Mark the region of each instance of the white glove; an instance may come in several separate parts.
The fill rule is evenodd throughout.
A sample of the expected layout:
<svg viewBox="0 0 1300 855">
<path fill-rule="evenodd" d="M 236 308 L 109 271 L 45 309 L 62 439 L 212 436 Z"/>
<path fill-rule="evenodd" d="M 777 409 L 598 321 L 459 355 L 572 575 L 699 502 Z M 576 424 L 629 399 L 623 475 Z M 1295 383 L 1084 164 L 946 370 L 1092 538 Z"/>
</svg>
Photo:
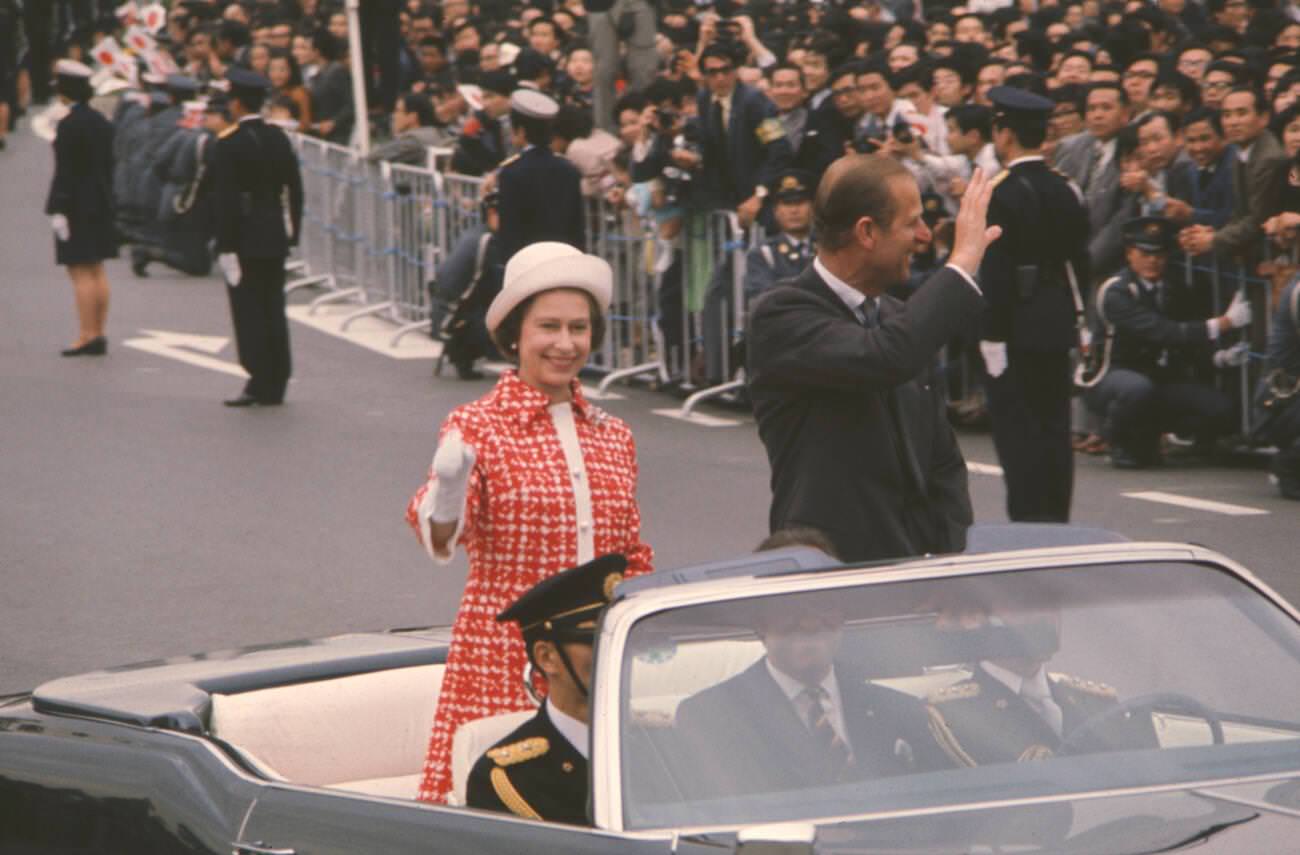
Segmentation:
<svg viewBox="0 0 1300 855">
<path fill-rule="evenodd" d="M 435 453 L 432 464 L 437 480 L 434 486 L 430 519 L 437 523 L 448 523 L 458 521 L 463 513 L 470 474 L 476 460 L 475 449 L 464 442 L 458 430 L 451 430 L 443 439 Z"/>
<path fill-rule="evenodd" d="M 238 258 L 235 253 L 223 253 L 218 256 L 218 264 L 222 270 L 226 280 L 231 287 L 237 287 L 240 283 L 242 279 L 242 272 Z"/>
<path fill-rule="evenodd" d="M 1004 373 L 1008 365 L 1007 354 L 1007 347 L 1004 342 L 980 341 L 979 348 L 984 361 L 988 375 L 992 378 L 996 378 Z"/>
<path fill-rule="evenodd" d="M 68 219 L 64 214 L 56 214 L 50 217 L 51 226 L 57 239 L 62 242 L 68 241 L 70 237 L 70 231 Z"/>
<path fill-rule="evenodd" d="M 1249 357 L 1249 345 L 1245 342 L 1239 342 L 1233 346 L 1216 351 L 1213 355 L 1213 364 L 1219 368 L 1236 368 L 1245 364 Z"/>
<path fill-rule="evenodd" d="M 1251 307 L 1242 290 L 1238 290 L 1223 316 L 1232 328 L 1237 329 L 1250 325 L 1253 315 Z"/>
</svg>

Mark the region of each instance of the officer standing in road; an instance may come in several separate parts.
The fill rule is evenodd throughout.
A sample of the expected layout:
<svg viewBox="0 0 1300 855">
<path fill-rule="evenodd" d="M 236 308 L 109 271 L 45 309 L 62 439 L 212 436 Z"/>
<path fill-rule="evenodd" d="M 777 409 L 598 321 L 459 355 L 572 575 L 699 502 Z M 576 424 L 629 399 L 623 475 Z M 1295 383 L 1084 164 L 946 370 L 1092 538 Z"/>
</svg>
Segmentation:
<svg viewBox="0 0 1300 855">
<path fill-rule="evenodd" d="M 1137 217 L 1122 225 L 1126 265 L 1119 274 L 1103 283 L 1096 296 L 1095 363 L 1080 376 L 1087 405 L 1102 418 L 1102 435 L 1112 447 L 1111 463 L 1117 468 L 1136 469 L 1160 463 L 1160 438 L 1165 431 L 1194 436 L 1203 448 L 1233 428 L 1233 406 L 1227 397 L 1202 377 L 1211 360 L 1218 367 L 1240 366 L 1249 355 L 1246 343 L 1214 349 L 1227 334 L 1250 324 L 1252 307 L 1239 291 L 1223 316 L 1204 320 L 1174 320 L 1190 313 L 1179 303 L 1196 299 L 1187 289 L 1171 288 L 1164 278 L 1167 256 L 1175 244 L 1176 225 L 1161 217 Z"/>
<path fill-rule="evenodd" d="M 554 120 L 559 110 L 558 103 L 542 92 L 530 89 L 517 89 L 510 98 L 513 141 L 520 154 L 503 162 L 498 174 L 501 255 L 506 261 L 526 245 L 541 241 L 560 241 L 585 251 L 584 209 L 579 171 L 570 161 L 553 153 L 550 147 Z"/>
<path fill-rule="evenodd" d="M 240 362 L 250 377 L 240 396 L 225 401 L 226 406 L 241 407 L 282 404 L 291 369 L 288 327 L 285 311 L 285 259 L 298 237 L 303 207 L 303 191 L 298 162 L 287 137 L 280 129 L 266 124 L 258 114 L 270 83 L 258 73 L 233 65 L 228 72 L 228 111 L 236 123 L 222 132 L 217 142 L 213 166 L 218 262 L 226 279 Z"/>
<path fill-rule="evenodd" d="M 1278 450 L 1272 459 L 1271 474 L 1283 498 L 1300 501 L 1300 278 L 1294 278 L 1280 295 L 1268 337 L 1268 372 L 1261 381 L 1255 400 L 1257 410 L 1255 439 L 1276 446 Z"/>
<path fill-rule="evenodd" d="M 1071 392 L 1070 350 L 1077 344 L 1076 323 L 1081 321 L 1083 305 L 1078 283 L 1087 281 L 1088 218 L 1079 189 L 1046 164 L 1041 152 L 1054 102 L 1027 91 L 1000 85 L 988 92 L 994 110 L 993 143 L 1005 170 L 995 179 L 988 224 L 1002 226 L 1002 236 L 987 251 L 979 275 L 988 304 L 980 347 L 989 375 L 987 390 L 994 440 L 1006 483 L 1008 516 L 1012 521 L 1069 521 L 1073 481 L 1073 455 L 1070 438 Z"/>
<path fill-rule="evenodd" d="M 526 818 L 587 825 L 590 696 L 594 638 L 599 615 L 607 605 L 628 564 L 624 556 L 611 554 L 554 575 L 533 586 L 497 617 L 498 621 L 519 623 L 530 662 L 547 677 L 548 697 L 536 714 L 478 758 L 469 775 L 465 791 L 468 807 L 512 813 Z"/>
</svg>

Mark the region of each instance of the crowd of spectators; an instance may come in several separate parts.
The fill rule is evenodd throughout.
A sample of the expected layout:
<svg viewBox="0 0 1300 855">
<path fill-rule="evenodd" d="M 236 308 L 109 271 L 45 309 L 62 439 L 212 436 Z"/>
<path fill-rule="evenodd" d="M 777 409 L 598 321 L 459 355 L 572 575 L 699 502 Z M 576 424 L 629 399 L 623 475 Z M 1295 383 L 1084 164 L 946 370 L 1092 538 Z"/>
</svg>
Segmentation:
<svg viewBox="0 0 1300 855">
<path fill-rule="evenodd" d="M 374 158 L 424 165 L 431 149 L 451 149 L 450 170 L 487 176 L 513 154 L 509 95 L 520 86 L 545 90 L 562 104 L 552 148 L 570 157 L 582 172 L 584 193 L 626 208 L 659 236 L 663 293 L 678 292 L 684 225 L 698 211 L 732 210 L 744 228 L 757 223 L 776 233 L 776 181 L 792 169 L 812 188 L 831 162 L 849 151 L 899 159 L 919 181 L 936 238 L 914 258 L 919 275 L 943 262 L 946 227 L 976 166 L 995 173 L 988 91 L 999 84 L 1031 89 L 1055 102 L 1046 145 L 1048 160 L 1078 185 L 1090 215 L 1090 287 L 1094 288 L 1124 265 L 1120 226 L 1137 215 L 1163 216 L 1176 224 L 1188 285 L 1202 290 L 1205 315 L 1213 314 L 1211 272 L 1263 277 L 1274 286 L 1251 294 L 1259 309 L 1289 281 L 1300 205 L 1300 3 L 1295 0 L 867 0 L 660 0 L 652 7 L 643 0 L 363 0 L 360 31 Z M 247 65 L 272 81 L 267 115 L 306 134 L 342 144 L 357 143 L 346 18 L 338 0 L 186 0 L 171 4 L 157 43 L 201 92 L 215 92 L 231 63 Z M 48 63 L 60 55 L 86 58 L 97 43 L 126 29 L 121 8 L 102 0 L 0 1 L 0 127 L 49 94 Z M 142 75 L 132 86 L 172 93 L 155 99 L 174 109 L 194 91 L 168 89 L 166 77 Z M 1256 348 L 1263 351 L 1263 312 L 1257 311 Z M 712 307 L 727 316 L 728 290 Z M 703 379 L 720 380 L 715 359 Z"/>
</svg>

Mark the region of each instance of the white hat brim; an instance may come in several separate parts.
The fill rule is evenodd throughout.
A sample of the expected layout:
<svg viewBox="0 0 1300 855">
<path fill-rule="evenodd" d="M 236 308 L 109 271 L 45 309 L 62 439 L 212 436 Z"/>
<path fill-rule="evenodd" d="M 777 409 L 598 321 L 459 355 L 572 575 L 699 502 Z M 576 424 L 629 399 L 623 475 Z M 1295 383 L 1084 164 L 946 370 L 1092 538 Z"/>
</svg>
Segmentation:
<svg viewBox="0 0 1300 855">
<path fill-rule="evenodd" d="M 493 332 L 511 311 L 530 297 L 546 291 L 567 288 L 584 291 L 594 298 L 602 314 L 607 313 L 612 297 L 612 269 L 605 260 L 593 255 L 577 254 L 552 259 L 533 266 L 512 281 L 505 283 L 488 308 L 485 320 L 488 331 Z"/>
</svg>

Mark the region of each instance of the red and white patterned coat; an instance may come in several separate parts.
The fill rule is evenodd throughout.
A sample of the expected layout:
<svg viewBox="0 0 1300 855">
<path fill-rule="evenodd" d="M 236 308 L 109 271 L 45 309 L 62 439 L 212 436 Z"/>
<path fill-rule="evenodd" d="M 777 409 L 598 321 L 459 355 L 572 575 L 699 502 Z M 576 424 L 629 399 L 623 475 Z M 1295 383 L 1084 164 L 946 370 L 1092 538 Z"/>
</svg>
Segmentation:
<svg viewBox="0 0 1300 855">
<path fill-rule="evenodd" d="M 638 470 L 634 443 L 628 425 L 585 401 L 579 383 L 573 382 L 572 410 L 581 464 L 572 468 L 566 457 L 547 396 L 507 371 L 488 395 L 453 410 L 442 426 L 439 439 L 454 427 L 476 453 L 457 541 L 466 548 L 471 566 L 453 629 L 452 639 L 418 798 L 443 803 L 451 790 L 451 746 L 457 727 L 480 717 L 533 708 L 520 681 L 527 657 L 517 625 L 496 623 L 495 616 L 540 580 L 579 563 L 579 541 L 590 537 L 581 552 L 625 554 L 629 562 L 628 577 L 651 571 L 652 549 L 641 541 L 636 493 Z M 429 478 L 408 503 L 407 520 L 420 534 L 419 508 L 436 479 L 431 469 Z M 591 518 L 579 520 L 580 510 Z"/>
</svg>

